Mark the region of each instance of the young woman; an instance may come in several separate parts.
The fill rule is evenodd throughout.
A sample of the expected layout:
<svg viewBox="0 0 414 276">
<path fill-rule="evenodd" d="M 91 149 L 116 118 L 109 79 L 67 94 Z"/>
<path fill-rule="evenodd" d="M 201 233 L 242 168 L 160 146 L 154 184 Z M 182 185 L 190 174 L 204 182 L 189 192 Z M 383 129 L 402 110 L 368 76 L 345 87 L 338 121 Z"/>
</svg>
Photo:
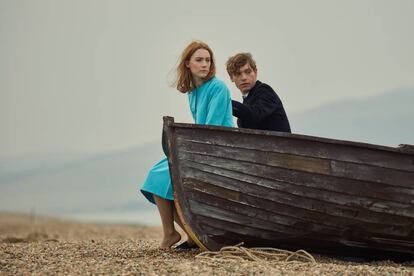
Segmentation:
<svg viewBox="0 0 414 276">
<path fill-rule="evenodd" d="M 177 78 L 175 83 L 178 91 L 188 94 L 191 113 L 196 124 L 203 124 L 225 126 L 233 127 L 231 98 L 229 90 L 223 82 L 215 77 L 216 72 L 213 52 L 208 45 L 200 41 L 193 41 L 184 50 L 181 56 L 180 62 L 177 68 Z M 151 168 L 146 180 L 140 190 L 149 201 L 156 204 L 161 217 L 164 235 L 160 247 L 163 248 L 168 248 L 180 241 L 181 237 L 174 227 L 174 220 L 184 229 L 183 225 L 178 216 L 174 206 L 174 202 L 172 186 L 169 171 L 167 158 L 165 158 Z M 185 246 L 192 246 L 194 243 L 189 236 Z"/>
</svg>

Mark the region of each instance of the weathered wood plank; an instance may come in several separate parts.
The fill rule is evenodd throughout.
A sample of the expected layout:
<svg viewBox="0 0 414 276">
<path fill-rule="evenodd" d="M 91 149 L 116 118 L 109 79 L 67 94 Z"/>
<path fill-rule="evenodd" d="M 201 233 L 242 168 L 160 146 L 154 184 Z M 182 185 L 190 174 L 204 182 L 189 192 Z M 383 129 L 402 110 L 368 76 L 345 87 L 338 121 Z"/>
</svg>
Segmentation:
<svg viewBox="0 0 414 276">
<path fill-rule="evenodd" d="M 190 154 L 203 156 L 203 158 L 216 157 L 228 160 L 240 161 L 240 165 L 250 166 L 249 162 L 253 165 L 264 165 L 293 170 L 298 171 L 310 172 L 346 178 L 387 184 L 393 186 L 410 187 L 414 187 L 414 172 L 401 171 L 385 168 L 380 168 L 369 165 L 347 163 L 340 161 L 333 161 L 307 157 L 298 156 L 287 154 L 284 156 L 280 154 L 261 152 L 256 152 L 249 150 L 244 150 L 236 151 L 233 149 L 222 147 L 210 146 L 208 151 L 202 146 L 196 147 L 186 145 L 187 147 L 183 146 L 178 157 L 184 159 Z"/>
<path fill-rule="evenodd" d="M 233 178 L 240 177 L 242 180 L 251 176 L 256 178 L 249 181 L 258 186 L 263 186 L 267 185 L 268 188 L 293 194 L 307 198 L 312 198 L 312 194 L 316 194 L 313 198 L 317 198 L 322 201 L 329 201 L 344 206 L 358 206 L 374 211 L 378 211 L 386 213 L 390 212 L 395 215 L 414 217 L 414 204 L 410 203 L 393 202 L 386 200 L 379 200 L 371 198 L 361 198 L 361 195 L 357 193 L 349 195 L 338 192 L 328 191 L 321 192 L 320 190 L 298 184 L 298 182 L 289 182 L 278 179 L 271 168 L 264 166 L 249 164 L 241 167 L 241 161 L 237 162 L 232 160 L 225 160 L 213 157 L 201 157 L 197 155 L 188 155 L 182 162 L 191 166 L 191 164 L 198 164 L 205 167 L 213 163 L 216 165 L 209 167 L 211 173 L 218 174 L 229 173 L 234 172 L 239 174 Z"/>
<path fill-rule="evenodd" d="M 271 182 L 275 181 L 278 183 L 297 185 L 299 190 L 303 187 L 312 188 L 320 193 L 329 192 L 333 192 L 350 196 L 367 198 L 368 201 L 389 202 L 387 201 L 412 205 L 414 204 L 414 189 L 399 187 L 394 187 L 386 185 L 380 185 L 377 183 L 348 179 L 345 183 L 342 178 L 320 175 L 304 172 L 299 172 L 277 168 L 272 168 L 271 171 L 266 171 L 267 175 L 271 177 Z M 182 164 L 190 168 L 194 168 L 207 173 L 221 175 L 230 178 L 233 182 L 238 180 L 253 183 L 258 183 L 267 182 L 263 178 L 263 174 L 256 176 L 258 174 L 251 174 L 248 169 L 243 169 L 240 174 L 237 170 L 230 170 L 214 166 L 210 163 L 199 163 L 194 160 L 182 160 Z M 189 173 L 183 168 L 183 176 Z M 253 171 L 263 171 L 256 167 Z M 269 187 L 273 187 L 274 184 L 269 184 Z M 274 186 L 276 188 L 279 186 Z"/>
<path fill-rule="evenodd" d="M 311 205 L 313 202 L 306 202 L 302 201 L 296 202 L 292 200 L 286 200 L 280 199 L 280 195 L 274 196 L 273 192 L 266 196 L 257 196 L 257 194 L 241 193 L 237 200 L 233 198 L 229 197 L 229 192 L 235 193 L 236 187 L 223 187 L 219 184 L 208 183 L 189 179 L 185 179 L 185 185 L 186 189 L 184 191 L 189 199 L 203 200 L 210 203 L 208 204 L 215 205 L 210 197 L 215 197 L 218 203 L 223 204 L 222 208 L 237 208 L 249 210 L 249 207 L 256 209 L 256 213 L 261 213 L 265 217 L 278 219 L 279 223 L 286 225 L 294 226 L 295 225 L 307 230 L 318 229 L 322 232 L 321 229 L 335 229 L 339 234 L 350 228 L 354 227 L 357 222 L 360 227 L 367 229 L 372 233 L 380 234 L 394 237 L 409 236 L 414 230 L 414 225 L 406 220 L 391 218 L 391 221 L 386 221 L 380 216 L 373 216 L 365 215 L 365 220 L 355 219 L 354 217 L 344 216 L 344 212 L 326 205 L 324 214 L 319 209 L 313 210 L 307 208 L 303 209 L 303 205 Z M 333 210 L 326 210 L 329 208 Z"/>
<path fill-rule="evenodd" d="M 210 217 L 210 213 L 210 208 L 213 207 L 229 211 L 230 217 L 233 213 L 241 215 L 246 218 L 256 221 L 256 224 L 262 224 L 262 222 L 271 223 L 270 225 L 275 225 L 270 228 L 272 231 L 283 230 L 293 234 L 295 231 L 298 234 L 305 232 L 320 235 L 321 233 L 329 235 L 339 235 L 344 229 L 338 225 L 327 225 L 315 222 L 299 216 L 295 217 L 274 212 L 278 210 L 268 210 L 249 205 L 242 202 L 235 202 L 226 198 L 225 195 L 219 197 L 208 193 L 208 191 L 203 191 L 191 190 L 189 197 L 189 205 L 194 204 L 194 202 L 198 202 L 202 211 L 194 213 Z M 277 208 L 277 205 L 272 206 Z"/>
<path fill-rule="evenodd" d="M 194 200 L 189 200 L 189 204 L 195 212 L 193 214 L 217 220 L 217 226 L 224 222 L 225 223 L 232 223 L 241 226 L 245 226 L 267 231 L 274 232 L 274 235 L 278 235 L 288 232 L 289 236 L 284 235 L 282 239 L 286 238 L 286 237 L 299 239 L 310 236 L 317 239 L 324 238 L 332 241 L 335 240 L 339 242 L 348 241 L 358 241 L 358 243 L 375 243 L 382 242 L 395 243 L 400 246 L 411 247 L 414 251 L 414 239 L 409 240 L 391 236 L 376 237 L 374 233 L 366 232 L 361 227 L 359 231 L 353 231 L 345 235 L 340 231 L 325 228 L 310 230 L 307 224 L 295 225 L 281 227 L 281 225 L 275 222 L 270 224 L 268 220 L 264 220 L 256 216 L 252 216 L 243 212 L 243 208 L 237 208 L 233 205 L 220 205 L 216 204 L 212 201 L 208 202 L 202 202 Z M 210 205 L 212 203 L 216 206 Z"/>
<path fill-rule="evenodd" d="M 219 245 L 229 237 L 232 237 L 234 241 L 244 241 L 249 246 L 254 246 L 259 245 L 280 248 L 297 248 L 309 250 L 314 250 L 320 252 L 328 252 L 342 255 L 348 253 L 357 256 L 363 253 L 373 256 L 380 254 L 395 253 L 383 256 L 393 256 L 397 252 L 403 253 L 411 255 L 414 249 L 411 245 L 401 244 L 390 247 L 383 247 L 382 242 L 367 242 L 355 240 L 348 240 L 344 239 L 339 241 L 335 238 L 331 239 L 328 237 L 321 239 L 317 237 L 307 236 L 291 236 L 287 233 L 279 233 L 264 231 L 258 231 L 252 227 L 238 225 L 230 222 L 217 220 L 213 218 L 205 217 L 198 217 L 196 221 L 200 221 L 201 231 L 205 233 L 205 228 L 208 231 L 213 228 L 220 229 L 224 233 L 216 236 L 208 237 L 218 241 L 218 246 L 210 249 L 215 250 L 221 249 Z M 341 243 L 341 247 L 337 246 Z M 237 242 L 233 242 L 235 245 Z"/>
<path fill-rule="evenodd" d="M 211 131 L 204 130 L 197 132 L 183 131 L 181 128 L 177 142 L 180 144 L 213 145 L 231 148 L 236 150 L 243 149 L 248 149 L 258 151 L 292 154 L 302 156 L 308 156 L 346 162 L 350 162 L 360 164 L 369 164 L 381 167 L 414 172 L 414 155 L 399 151 L 387 151 L 368 148 L 362 148 L 359 146 L 335 144 L 328 144 L 320 142 L 312 142 L 305 139 L 290 139 L 287 137 L 273 137 L 270 140 L 268 136 L 254 136 L 245 134 L 232 138 L 233 133 L 223 132 L 211 133 Z M 254 145 L 252 142 L 254 138 Z"/>
</svg>

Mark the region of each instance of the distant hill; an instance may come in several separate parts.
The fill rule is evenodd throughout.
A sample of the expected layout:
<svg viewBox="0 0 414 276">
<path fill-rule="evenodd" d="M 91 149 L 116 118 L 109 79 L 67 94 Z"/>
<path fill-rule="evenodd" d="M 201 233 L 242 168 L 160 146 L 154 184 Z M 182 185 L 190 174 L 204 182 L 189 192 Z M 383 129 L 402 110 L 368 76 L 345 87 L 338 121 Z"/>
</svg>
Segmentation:
<svg viewBox="0 0 414 276">
<path fill-rule="evenodd" d="M 364 142 L 390 146 L 398 146 L 398 144 L 414 144 L 414 89 L 406 89 L 383 94 L 378 96 L 362 99 L 350 99 L 337 102 L 319 107 L 300 114 L 296 114 L 289 116 L 293 132 L 309 135 Z"/>
<path fill-rule="evenodd" d="M 127 215 L 136 211 L 148 210 L 156 215 L 156 208 L 146 201 L 139 191 L 139 187 L 144 180 L 149 169 L 163 157 L 160 143 L 156 143 L 97 155 L 78 157 L 57 156 L 25 157 L 8 162 L 4 161 L 0 163 L 0 210 L 24 212 L 34 212 L 42 214 L 65 215 L 83 217 L 99 216 L 104 213 Z"/>
</svg>

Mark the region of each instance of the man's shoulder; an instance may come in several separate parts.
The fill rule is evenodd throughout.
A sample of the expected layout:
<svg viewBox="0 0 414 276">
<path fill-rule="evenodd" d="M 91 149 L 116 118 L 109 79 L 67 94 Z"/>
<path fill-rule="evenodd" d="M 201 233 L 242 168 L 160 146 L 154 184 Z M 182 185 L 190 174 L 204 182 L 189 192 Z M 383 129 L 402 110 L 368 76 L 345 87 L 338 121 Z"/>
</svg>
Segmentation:
<svg viewBox="0 0 414 276">
<path fill-rule="evenodd" d="M 274 89 L 269 85 L 265 83 L 258 81 L 257 82 L 256 89 L 262 91 L 272 92 L 275 93 Z"/>
<path fill-rule="evenodd" d="M 258 80 L 254 89 L 254 98 L 262 98 L 271 99 L 278 102 L 279 98 L 277 94 L 271 86 L 265 83 L 259 81 Z"/>
<path fill-rule="evenodd" d="M 261 99 L 277 103 L 281 102 L 280 98 L 279 97 L 273 88 L 269 85 L 265 83 L 258 81 L 257 81 L 252 98 L 255 98 L 256 100 Z"/>
</svg>

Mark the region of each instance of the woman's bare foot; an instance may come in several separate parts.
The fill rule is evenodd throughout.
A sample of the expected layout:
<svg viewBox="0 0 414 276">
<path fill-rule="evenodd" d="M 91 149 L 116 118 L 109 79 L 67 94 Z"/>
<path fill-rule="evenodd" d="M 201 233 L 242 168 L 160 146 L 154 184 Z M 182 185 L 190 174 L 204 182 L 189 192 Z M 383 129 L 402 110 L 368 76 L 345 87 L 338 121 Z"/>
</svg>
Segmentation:
<svg viewBox="0 0 414 276">
<path fill-rule="evenodd" d="M 163 240 L 162 241 L 160 245 L 160 248 L 163 249 L 169 248 L 173 245 L 181 240 L 181 235 L 176 231 L 175 231 L 170 234 L 164 234 Z"/>
</svg>

